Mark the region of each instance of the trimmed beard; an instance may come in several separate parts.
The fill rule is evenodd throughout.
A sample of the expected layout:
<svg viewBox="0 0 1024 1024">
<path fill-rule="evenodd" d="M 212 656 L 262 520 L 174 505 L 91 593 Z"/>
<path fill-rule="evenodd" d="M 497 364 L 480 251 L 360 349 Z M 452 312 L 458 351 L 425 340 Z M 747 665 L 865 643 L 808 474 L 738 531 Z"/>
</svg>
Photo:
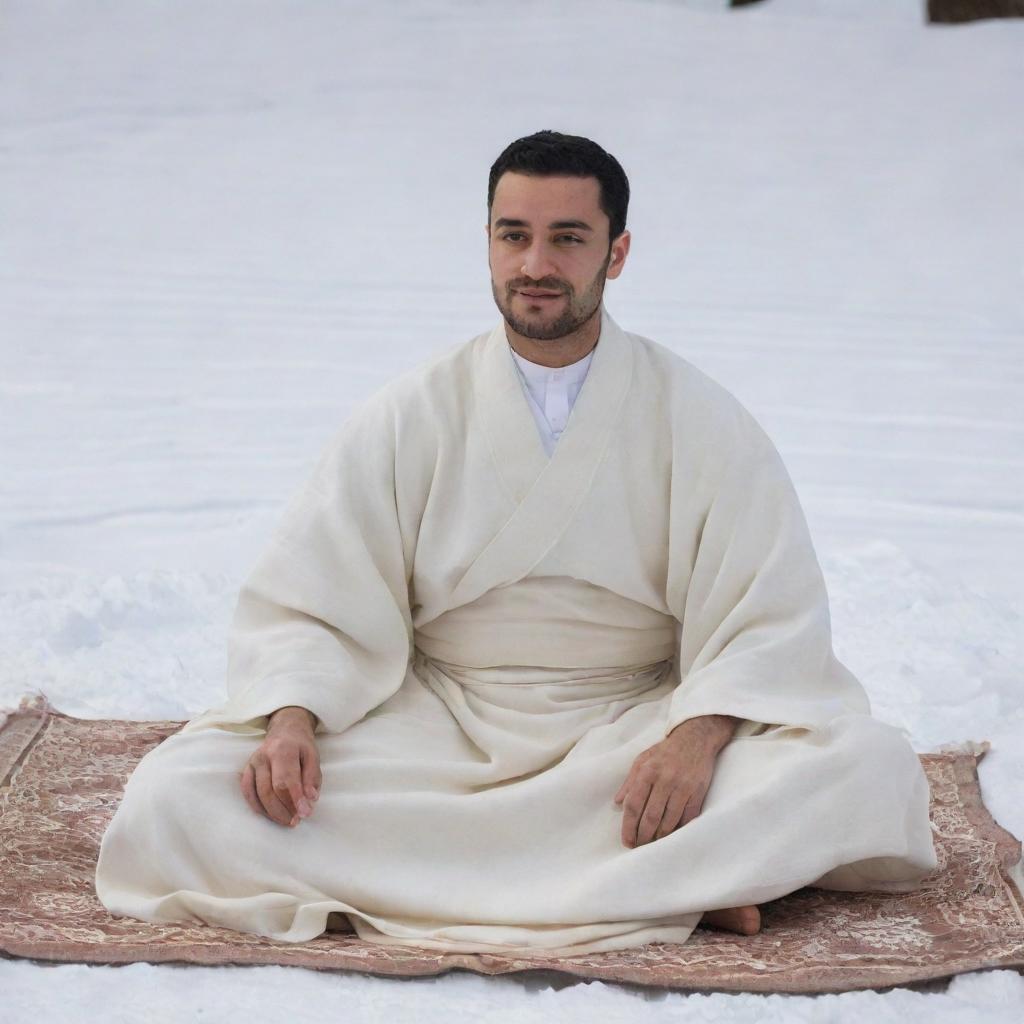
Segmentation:
<svg viewBox="0 0 1024 1024">
<path fill-rule="evenodd" d="M 576 299 L 573 291 L 568 291 L 566 307 L 556 319 L 548 324 L 540 323 L 520 317 L 512 311 L 512 289 L 507 292 L 507 303 L 503 303 L 499 295 L 499 291 L 492 278 L 492 294 L 496 304 L 509 327 L 522 336 L 538 341 L 555 341 L 573 333 L 589 321 L 600 308 L 606 279 L 606 272 L 610 262 L 611 248 L 603 264 L 580 298 Z"/>
</svg>

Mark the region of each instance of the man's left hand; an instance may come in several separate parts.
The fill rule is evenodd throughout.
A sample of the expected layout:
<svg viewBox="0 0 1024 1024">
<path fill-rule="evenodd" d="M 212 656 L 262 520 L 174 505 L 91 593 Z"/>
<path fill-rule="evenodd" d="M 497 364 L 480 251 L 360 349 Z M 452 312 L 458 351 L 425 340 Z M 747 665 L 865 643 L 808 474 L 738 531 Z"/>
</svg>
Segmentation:
<svg viewBox="0 0 1024 1024">
<path fill-rule="evenodd" d="M 715 760 L 720 749 L 728 742 L 739 720 L 730 716 L 710 715 L 687 720 L 677 727 L 663 740 L 642 752 L 635 760 L 625 781 L 614 798 L 616 803 L 623 803 L 622 839 L 625 846 L 634 847 L 661 838 L 698 816 L 711 783 Z"/>
</svg>

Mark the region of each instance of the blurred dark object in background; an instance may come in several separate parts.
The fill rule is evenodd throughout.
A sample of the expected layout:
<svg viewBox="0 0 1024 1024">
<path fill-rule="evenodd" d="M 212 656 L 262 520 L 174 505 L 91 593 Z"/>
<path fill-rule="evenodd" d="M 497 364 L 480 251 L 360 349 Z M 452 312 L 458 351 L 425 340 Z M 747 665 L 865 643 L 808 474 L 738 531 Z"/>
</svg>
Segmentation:
<svg viewBox="0 0 1024 1024">
<path fill-rule="evenodd" d="M 984 19 L 1008 17 L 1024 17 L 1024 0 L 923 0 L 927 21 L 934 23 L 960 23 Z M 762 0 L 730 0 L 730 7 L 737 7 L 762 2 Z"/>
<path fill-rule="evenodd" d="M 1024 0 L 927 0 L 927 13 L 929 22 L 946 23 L 958 23 L 990 18 L 1011 17 L 1024 17 Z"/>
</svg>

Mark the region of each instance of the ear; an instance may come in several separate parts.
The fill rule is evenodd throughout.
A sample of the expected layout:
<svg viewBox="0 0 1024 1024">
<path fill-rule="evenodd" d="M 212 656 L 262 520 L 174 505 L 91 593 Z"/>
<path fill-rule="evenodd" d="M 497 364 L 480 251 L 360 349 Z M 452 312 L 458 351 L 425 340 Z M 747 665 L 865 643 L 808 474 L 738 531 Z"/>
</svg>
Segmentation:
<svg viewBox="0 0 1024 1024">
<path fill-rule="evenodd" d="M 611 257 L 606 274 L 606 278 L 615 279 L 620 275 L 630 248 L 631 235 L 627 229 L 611 244 Z"/>
</svg>

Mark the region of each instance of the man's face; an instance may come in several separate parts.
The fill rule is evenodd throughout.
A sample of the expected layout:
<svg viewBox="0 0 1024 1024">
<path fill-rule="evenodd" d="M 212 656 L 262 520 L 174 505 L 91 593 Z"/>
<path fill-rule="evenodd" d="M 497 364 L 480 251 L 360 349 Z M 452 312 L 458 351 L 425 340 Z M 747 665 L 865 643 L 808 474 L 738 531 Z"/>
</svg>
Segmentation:
<svg viewBox="0 0 1024 1024">
<path fill-rule="evenodd" d="M 510 328 L 525 337 L 538 340 L 552 340 L 573 333 L 599 310 L 606 278 L 619 276 L 628 246 L 629 232 L 624 232 L 609 250 L 609 219 L 599 206 L 600 185 L 595 177 L 535 176 L 506 171 L 496 185 L 488 227 L 490 271 L 495 302 Z"/>
</svg>

